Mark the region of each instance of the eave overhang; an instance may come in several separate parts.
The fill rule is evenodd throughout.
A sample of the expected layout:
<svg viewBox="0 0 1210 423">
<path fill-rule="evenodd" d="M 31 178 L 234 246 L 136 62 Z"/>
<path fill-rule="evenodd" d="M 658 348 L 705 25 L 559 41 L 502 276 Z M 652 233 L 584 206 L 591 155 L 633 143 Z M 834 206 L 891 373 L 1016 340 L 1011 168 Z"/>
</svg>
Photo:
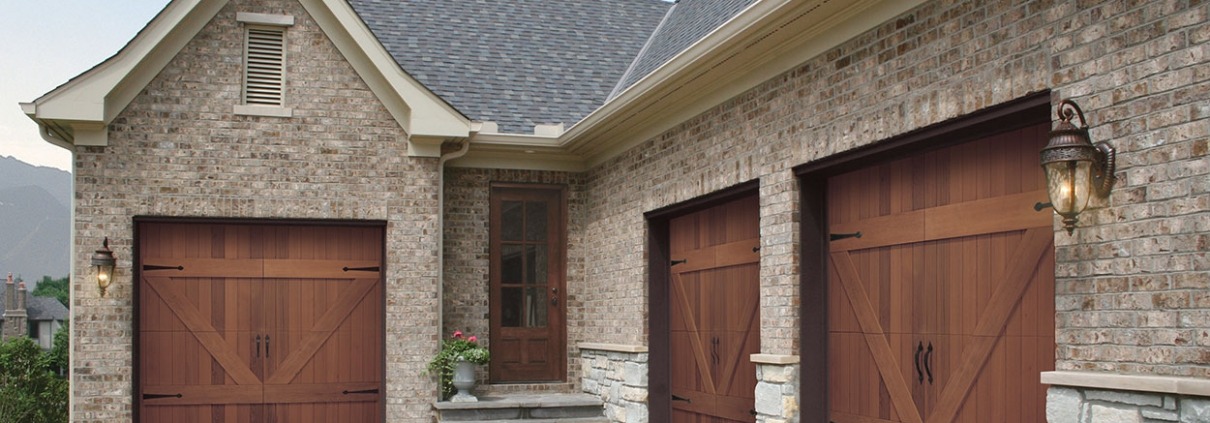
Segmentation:
<svg viewBox="0 0 1210 423">
<path fill-rule="evenodd" d="M 469 154 L 448 164 L 457 167 L 515 168 L 572 171 L 585 171 L 715 106 L 805 62 L 810 59 L 921 4 L 925 0 L 868 0 L 846 1 L 824 0 L 760 0 L 584 118 L 554 140 L 528 141 L 475 137 Z"/>
<path fill-rule="evenodd" d="M 80 145 L 107 146 L 108 125 L 226 4 L 228 0 L 174 0 L 114 56 L 32 102 L 20 104 L 24 113 L 39 124 L 44 140 L 69 149 Z M 471 121 L 403 71 L 344 0 L 299 0 L 408 135 L 409 155 L 431 157 L 439 156 L 441 143 L 447 140 L 468 138 Z"/>
</svg>

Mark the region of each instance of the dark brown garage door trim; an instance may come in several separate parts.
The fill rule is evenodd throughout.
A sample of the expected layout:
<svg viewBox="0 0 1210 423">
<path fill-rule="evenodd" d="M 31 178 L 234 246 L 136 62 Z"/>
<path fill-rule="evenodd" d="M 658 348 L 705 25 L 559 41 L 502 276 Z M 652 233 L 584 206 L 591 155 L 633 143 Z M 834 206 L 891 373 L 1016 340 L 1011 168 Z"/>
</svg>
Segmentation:
<svg viewBox="0 0 1210 423">
<path fill-rule="evenodd" d="M 827 313 L 827 217 L 825 213 L 826 183 L 828 177 L 893 158 L 964 143 L 968 141 L 1050 120 L 1051 92 L 1046 90 L 882 141 L 874 144 L 798 166 L 794 170 L 800 181 L 801 239 L 800 306 L 800 398 L 813 400 L 801 401 L 800 416 L 801 421 L 828 421 L 827 381 L 828 343 L 810 341 L 826 339 L 828 330 Z"/>
</svg>

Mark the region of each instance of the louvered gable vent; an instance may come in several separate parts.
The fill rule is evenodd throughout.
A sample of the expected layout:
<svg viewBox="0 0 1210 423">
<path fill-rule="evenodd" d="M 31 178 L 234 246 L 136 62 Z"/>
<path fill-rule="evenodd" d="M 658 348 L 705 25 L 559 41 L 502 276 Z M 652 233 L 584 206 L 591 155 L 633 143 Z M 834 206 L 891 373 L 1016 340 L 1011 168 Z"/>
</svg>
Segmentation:
<svg viewBox="0 0 1210 423">
<path fill-rule="evenodd" d="M 285 53 L 284 38 L 284 28 L 278 27 L 247 27 L 246 59 L 244 98 L 245 104 L 253 105 L 283 106 L 284 79 L 284 57 Z"/>
</svg>

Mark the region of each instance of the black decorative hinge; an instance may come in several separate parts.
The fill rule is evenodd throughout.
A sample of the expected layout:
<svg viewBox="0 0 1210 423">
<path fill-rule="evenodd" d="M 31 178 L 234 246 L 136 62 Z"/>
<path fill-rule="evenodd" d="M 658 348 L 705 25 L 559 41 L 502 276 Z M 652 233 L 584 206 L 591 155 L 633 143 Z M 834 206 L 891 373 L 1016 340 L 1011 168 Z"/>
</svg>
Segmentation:
<svg viewBox="0 0 1210 423">
<path fill-rule="evenodd" d="M 675 266 L 675 265 L 687 263 L 687 259 L 683 259 L 679 260 L 674 260 L 670 262 L 670 265 Z"/>
<path fill-rule="evenodd" d="M 341 393 L 345 395 L 354 394 L 378 394 L 380 389 L 374 388 L 376 389 L 355 390 L 355 391 L 345 390 Z"/>
<path fill-rule="evenodd" d="M 141 399 L 147 400 L 151 399 L 172 398 L 182 398 L 182 394 L 179 393 L 175 394 L 143 394 Z"/>
<path fill-rule="evenodd" d="M 687 403 L 691 403 L 691 400 L 688 398 L 678 396 L 674 394 L 671 397 L 672 401 L 682 401 Z"/>
<path fill-rule="evenodd" d="M 1034 210 L 1039 212 L 1047 208 L 1053 207 L 1053 204 L 1050 202 L 1038 202 L 1033 206 Z"/>
<path fill-rule="evenodd" d="M 373 266 L 371 267 L 344 267 L 342 270 L 346 272 L 351 271 L 359 271 L 380 272 L 380 266 Z"/>
<path fill-rule="evenodd" d="M 852 233 L 835 234 L 830 234 L 830 241 L 835 241 L 848 238 L 861 238 L 863 234 L 859 231 Z"/>
<path fill-rule="evenodd" d="M 175 266 L 153 265 L 143 265 L 141 269 L 145 271 L 150 270 L 177 270 L 179 271 L 184 270 L 184 266 Z"/>
</svg>

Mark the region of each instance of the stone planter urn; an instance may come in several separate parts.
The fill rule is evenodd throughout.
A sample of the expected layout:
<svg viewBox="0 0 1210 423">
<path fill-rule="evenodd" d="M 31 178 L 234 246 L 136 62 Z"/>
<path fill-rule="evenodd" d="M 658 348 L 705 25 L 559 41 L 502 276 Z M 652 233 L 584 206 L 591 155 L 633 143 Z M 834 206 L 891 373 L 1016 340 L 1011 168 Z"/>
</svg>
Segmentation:
<svg viewBox="0 0 1210 423">
<path fill-rule="evenodd" d="M 455 363 L 452 380 L 453 385 L 459 391 L 449 399 L 452 402 L 478 402 L 477 398 L 470 392 L 476 383 L 475 374 L 476 364 L 466 361 L 459 361 Z"/>
</svg>

